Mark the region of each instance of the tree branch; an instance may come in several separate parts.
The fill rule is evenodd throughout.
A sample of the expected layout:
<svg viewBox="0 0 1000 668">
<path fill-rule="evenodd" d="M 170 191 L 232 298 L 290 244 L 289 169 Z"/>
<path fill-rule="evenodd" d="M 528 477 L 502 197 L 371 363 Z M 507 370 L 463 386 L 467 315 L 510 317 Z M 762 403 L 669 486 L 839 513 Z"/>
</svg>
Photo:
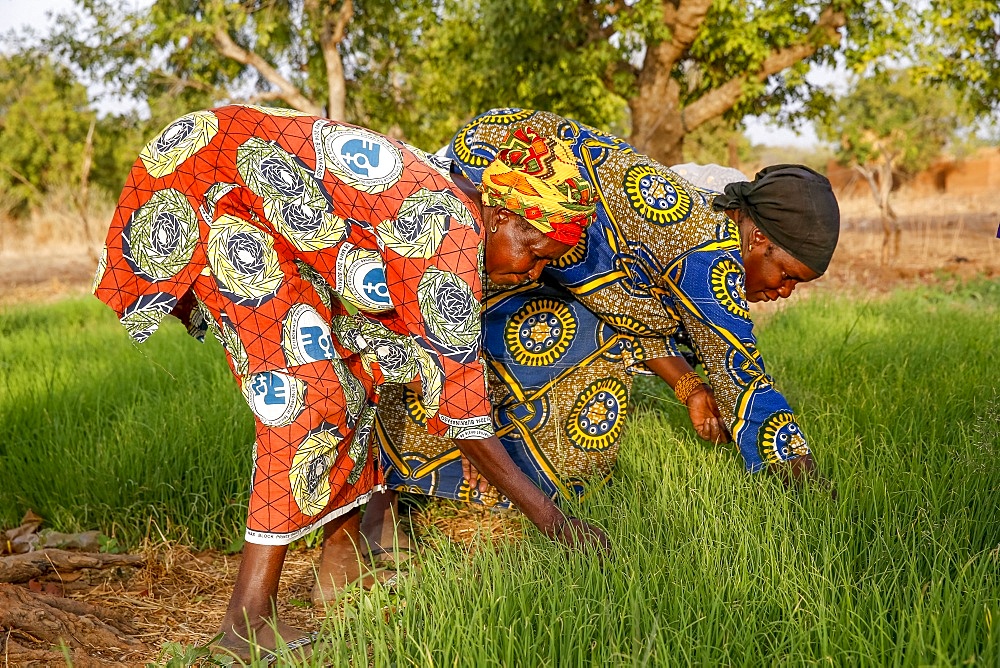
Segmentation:
<svg viewBox="0 0 1000 668">
<path fill-rule="evenodd" d="M 335 120 L 344 120 L 346 113 L 346 84 L 343 61 L 338 47 L 346 37 L 347 26 L 354 14 L 353 0 L 345 0 L 335 15 L 331 14 L 325 7 L 321 9 L 319 0 L 306 0 L 305 5 L 306 12 L 314 17 L 319 24 L 319 42 L 325 66 L 328 90 L 327 116 Z"/>
<path fill-rule="evenodd" d="M 224 28 L 216 27 L 213 37 L 215 44 L 222 55 L 237 62 L 254 68 L 269 82 L 277 88 L 282 99 L 299 111 L 318 116 L 323 114 L 322 108 L 304 95 L 295 85 L 283 76 L 271 65 L 256 53 L 242 48 L 235 42 Z"/>
<path fill-rule="evenodd" d="M 676 5 L 670 2 L 663 2 L 663 22 L 671 31 L 671 40 L 648 46 L 637 82 L 640 98 L 655 100 L 667 99 L 672 85 L 676 86 L 671 77 L 673 67 L 694 41 L 698 31 L 708 12 L 712 0 L 682 0 Z"/>
<path fill-rule="evenodd" d="M 845 15 L 829 7 L 823 11 L 817 22 L 804 37 L 802 42 L 774 51 L 766 57 L 757 71 L 736 77 L 710 91 L 684 109 L 682 115 L 685 129 L 691 131 L 704 123 L 721 115 L 735 105 L 742 96 L 744 84 L 752 78 L 762 82 L 771 76 L 811 56 L 823 46 L 839 44 L 841 37 L 838 29 L 846 24 Z"/>
<path fill-rule="evenodd" d="M 664 43 L 665 47 L 662 52 L 660 65 L 666 67 L 669 73 L 673 66 L 691 46 L 695 40 L 698 32 L 712 4 L 712 0 L 682 0 L 676 5 L 670 2 L 664 2 L 664 23 L 671 31 L 671 40 Z"/>
</svg>

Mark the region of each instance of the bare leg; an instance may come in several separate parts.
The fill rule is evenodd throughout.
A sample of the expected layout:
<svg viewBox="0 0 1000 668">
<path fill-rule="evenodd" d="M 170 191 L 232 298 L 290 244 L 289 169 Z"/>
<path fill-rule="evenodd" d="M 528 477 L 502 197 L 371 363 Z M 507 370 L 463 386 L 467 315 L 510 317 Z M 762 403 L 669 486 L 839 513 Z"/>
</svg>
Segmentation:
<svg viewBox="0 0 1000 668">
<path fill-rule="evenodd" d="M 349 585 L 360 581 L 362 587 L 369 588 L 379 580 L 362 561 L 361 556 L 363 545 L 360 530 L 360 512 L 356 508 L 324 525 L 324 536 L 317 581 L 313 588 L 311 598 L 313 603 L 318 606 L 335 598 L 338 591 Z"/>
<path fill-rule="evenodd" d="M 249 641 L 253 641 L 261 647 L 272 649 L 276 646 L 274 630 L 275 625 L 282 639 L 289 642 L 306 634 L 302 631 L 276 620 L 277 591 L 287 547 L 245 543 L 235 587 L 220 630 L 224 635 L 218 644 L 245 659 L 249 657 Z"/>
<path fill-rule="evenodd" d="M 365 509 L 360 528 L 368 555 L 380 555 L 383 560 L 398 563 L 405 559 L 412 546 L 409 538 L 400 526 L 398 506 L 398 494 L 390 490 L 373 494 Z"/>
</svg>

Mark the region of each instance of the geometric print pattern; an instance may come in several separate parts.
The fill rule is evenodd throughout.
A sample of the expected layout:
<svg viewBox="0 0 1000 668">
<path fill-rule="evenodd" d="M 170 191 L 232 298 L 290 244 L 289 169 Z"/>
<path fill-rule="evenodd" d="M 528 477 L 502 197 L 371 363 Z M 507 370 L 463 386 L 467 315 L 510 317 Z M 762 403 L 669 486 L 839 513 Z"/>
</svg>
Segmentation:
<svg viewBox="0 0 1000 668">
<path fill-rule="evenodd" d="M 95 294 L 113 309 L 134 340 L 144 341 L 172 311 L 189 323 L 191 333 L 202 338 L 207 327 L 217 335 L 257 422 L 254 475 L 246 540 L 259 543 L 286 543 L 363 501 L 382 477 L 370 443 L 380 383 L 400 379 L 399 368 L 383 375 L 382 365 L 401 361 L 385 353 L 385 341 L 401 341 L 415 371 L 406 381 L 428 379 L 437 400 L 425 423 L 428 432 L 462 438 L 493 434 L 484 370 L 480 355 L 483 229 L 475 207 L 436 164 L 397 141 L 357 127 L 285 110 L 232 106 L 190 114 L 172 123 L 141 151 L 119 199 L 95 281 Z M 197 305 L 190 313 L 177 313 L 178 303 Z"/>
<path fill-rule="evenodd" d="M 485 356 L 489 370 L 494 429 L 514 463 L 551 498 L 583 495 L 591 483 L 607 478 L 615 461 L 629 403 L 632 375 L 620 373 L 623 365 L 634 364 L 630 336 L 620 335 L 556 284 L 530 285 L 531 299 L 524 299 L 525 286 L 492 290 L 485 309 Z M 462 470 L 459 451 L 450 440 L 429 435 L 423 427 L 427 413 L 422 393 L 400 386 L 386 386 L 381 394 L 375 434 L 381 449 L 387 485 L 391 488 L 499 507 L 509 506 L 509 501 L 491 487 L 483 494 L 469 487 Z"/>
<path fill-rule="evenodd" d="M 711 210 L 714 193 L 695 186 L 616 137 L 548 112 L 506 108 L 483 113 L 455 135 L 447 151 L 455 167 L 476 184 L 510 132 L 529 126 L 544 137 L 556 137 L 570 144 L 581 171 L 599 192 L 598 217 L 571 252 L 546 267 L 542 283 L 490 295 L 484 318 L 497 432 L 511 456 L 546 492 L 567 494 L 584 490 L 583 479 L 606 480 L 613 466 L 633 373 L 647 373 L 642 360 L 679 355 L 678 340 L 688 341 L 704 367 L 721 411 L 749 471 L 810 452 L 789 404 L 775 388 L 758 352 L 744 290 L 745 277 L 737 228 L 724 213 Z M 457 452 L 410 427 L 403 438 L 387 426 L 379 431 L 388 486 L 459 498 L 452 480 Z M 576 313 L 574 349 L 582 367 L 566 374 L 551 358 L 569 336 L 563 313 Z M 403 428 L 416 411 L 382 398 L 381 420 Z M 542 314 L 534 311 L 546 297 L 561 305 Z M 609 357 L 602 348 L 617 335 L 616 352 Z"/>
</svg>

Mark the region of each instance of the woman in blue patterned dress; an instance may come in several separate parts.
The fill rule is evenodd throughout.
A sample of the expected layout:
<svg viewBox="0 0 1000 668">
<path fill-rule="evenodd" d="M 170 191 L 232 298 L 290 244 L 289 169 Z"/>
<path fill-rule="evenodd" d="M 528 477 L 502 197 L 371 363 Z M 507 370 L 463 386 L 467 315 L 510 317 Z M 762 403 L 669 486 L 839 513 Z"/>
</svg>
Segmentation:
<svg viewBox="0 0 1000 668">
<path fill-rule="evenodd" d="M 700 189 L 613 136 L 550 113 L 502 108 L 482 114 L 456 134 L 446 151 L 454 167 L 475 183 L 496 152 L 498 141 L 513 128 L 529 128 L 543 137 L 558 137 L 571 145 L 579 167 L 599 192 L 598 219 L 572 251 L 546 269 L 541 282 L 504 289 L 491 285 L 485 317 L 485 347 L 496 431 L 513 459 L 547 493 L 555 497 L 582 494 L 589 484 L 609 478 L 616 457 L 634 374 L 655 374 L 667 381 L 686 405 L 699 436 L 714 441 L 735 440 L 749 472 L 769 469 L 790 481 L 813 471 L 815 464 L 791 407 L 775 387 L 756 346 L 748 303 L 789 297 L 798 283 L 814 280 L 826 270 L 839 234 L 839 210 L 828 179 L 802 166 L 780 165 L 763 170 L 753 182 L 730 183 L 723 193 Z M 377 427 L 389 488 L 493 505 L 509 503 L 481 482 L 450 444 L 418 433 L 423 414 L 419 393 L 399 387 L 398 396 L 383 396 Z M 382 509 L 372 506 L 367 534 L 380 552 Z M 679 342 L 688 343 L 705 369 L 706 383 L 683 357 Z"/>
</svg>

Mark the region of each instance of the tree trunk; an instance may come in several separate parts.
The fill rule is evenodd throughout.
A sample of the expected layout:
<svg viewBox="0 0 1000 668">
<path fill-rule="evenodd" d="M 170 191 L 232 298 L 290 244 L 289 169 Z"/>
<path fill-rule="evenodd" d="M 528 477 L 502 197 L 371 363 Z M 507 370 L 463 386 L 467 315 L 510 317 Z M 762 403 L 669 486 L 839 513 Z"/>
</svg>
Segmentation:
<svg viewBox="0 0 1000 668">
<path fill-rule="evenodd" d="M 711 0 L 674 0 L 662 3 L 664 24 L 671 32 L 669 40 L 648 47 L 636 81 L 639 94 L 628 102 L 632 113 L 632 133 L 630 141 L 639 150 L 667 166 L 683 161 L 683 145 L 685 135 L 733 108 L 743 96 L 745 86 L 751 79 L 761 82 L 810 57 L 826 44 L 838 44 L 841 39 L 840 30 L 846 23 L 845 15 L 829 6 L 823 9 L 812 28 L 797 42 L 775 49 L 765 56 L 756 70 L 743 73 L 717 86 L 686 106 L 681 107 L 679 83 L 671 78 L 675 65 L 681 61 L 695 40 L 711 6 Z"/>
<path fill-rule="evenodd" d="M 638 151 L 647 155 L 667 167 L 683 162 L 683 141 L 686 133 L 679 104 L 679 87 L 676 81 L 670 80 L 667 72 L 668 81 L 662 86 L 640 86 L 640 94 L 628 102 L 631 111 L 632 129 L 630 142 Z M 657 95 L 655 90 L 659 88 L 664 89 L 664 95 Z"/>
<path fill-rule="evenodd" d="M 890 204 L 890 199 L 893 186 L 893 167 L 891 158 L 887 158 L 879 166 L 879 204 L 883 230 L 882 263 L 887 264 L 899 253 L 900 233 L 896 215 Z"/>
<path fill-rule="evenodd" d="M 890 199 L 893 183 L 892 158 L 881 161 L 876 167 L 870 167 L 866 165 L 856 165 L 854 169 L 864 177 L 879 207 L 881 224 L 883 231 L 883 239 L 880 256 L 880 265 L 887 265 L 894 255 L 898 254 L 899 244 L 899 232 L 896 215 L 890 204 Z"/>
<path fill-rule="evenodd" d="M 98 258 L 95 254 L 93 236 L 91 231 L 89 218 L 90 198 L 89 182 L 93 156 L 93 142 L 96 125 L 96 119 L 92 119 L 85 142 L 81 165 L 80 185 L 77 203 L 84 235 L 84 239 L 90 256 L 96 262 Z"/>
</svg>

